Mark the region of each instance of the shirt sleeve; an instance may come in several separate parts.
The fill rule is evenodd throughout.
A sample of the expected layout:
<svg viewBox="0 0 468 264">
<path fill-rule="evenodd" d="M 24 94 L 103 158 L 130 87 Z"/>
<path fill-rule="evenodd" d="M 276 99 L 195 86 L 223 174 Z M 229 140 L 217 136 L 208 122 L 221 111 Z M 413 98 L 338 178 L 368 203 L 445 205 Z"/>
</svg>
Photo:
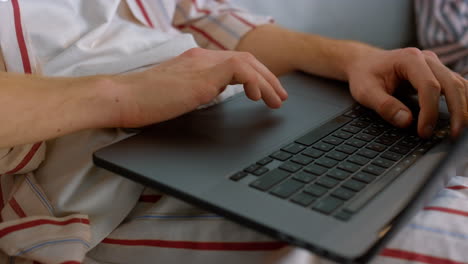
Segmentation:
<svg viewBox="0 0 468 264">
<path fill-rule="evenodd" d="M 468 75 L 468 1 L 460 0 L 434 0 L 430 1 L 424 0 L 415 0 L 415 5 L 418 39 L 419 43 L 422 48 L 432 50 L 438 55 L 442 62 L 450 67 L 459 73 Z"/>
<path fill-rule="evenodd" d="M 7 174 L 22 174 L 30 172 L 38 168 L 41 163 L 45 157 L 45 145 L 44 141 L 39 143 L 22 145 L 23 146 L 17 146 L 10 148 L 6 148 L 0 149 L 0 175 Z"/>
<path fill-rule="evenodd" d="M 191 33 L 194 37 L 200 47 L 209 49 L 226 50 L 233 50 L 237 45 L 241 38 L 248 32 L 258 26 L 264 24 L 273 23 L 273 19 L 268 16 L 255 15 L 243 9 L 234 6 L 227 0 L 180 0 L 177 4 L 173 22 L 173 26 L 186 33 Z"/>
</svg>

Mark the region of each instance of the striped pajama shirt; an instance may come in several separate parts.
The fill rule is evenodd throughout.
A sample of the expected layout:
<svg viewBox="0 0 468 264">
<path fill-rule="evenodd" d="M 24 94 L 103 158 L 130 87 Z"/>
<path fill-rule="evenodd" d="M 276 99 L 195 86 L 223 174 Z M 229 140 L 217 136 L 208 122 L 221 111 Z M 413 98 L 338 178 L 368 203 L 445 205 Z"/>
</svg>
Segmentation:
<svg viewBox="0 0 468 264">
<path fill-rule="evenodd" d="M 303 250 L 293 248 L 211 213 L 197 208 L 154 190 L 148 189 L 92 165 L 91 154 L 94 150 L 130 135 L 116 129 L 102 129 L 79 132 L 57 139 L 0 150 L 0 263 L 61 263 L 65 264 L 140 263 L 330 263 Z M 271 22 L 271 18 L 255 15 L 233 6 L 226 1 L 202 0 L 60 0 L 10 0 L 0 2 L 0 46 L 4 62 L 3 67 L 9 72 L 55 76 L 80 76 L 94 74 L 116 74 L 139 70 L 171 58 L 196 45 L 211 49 L 233 49 L 243 35 L 259 25 Z M 373 263 L 467 263 L 466 249 L 468 205 L 468 181 L 463 177 L 454 177 L 435 199 L 391 242 Z M 462 67 L 454 64 L 455 69 Z"/>
</svg>

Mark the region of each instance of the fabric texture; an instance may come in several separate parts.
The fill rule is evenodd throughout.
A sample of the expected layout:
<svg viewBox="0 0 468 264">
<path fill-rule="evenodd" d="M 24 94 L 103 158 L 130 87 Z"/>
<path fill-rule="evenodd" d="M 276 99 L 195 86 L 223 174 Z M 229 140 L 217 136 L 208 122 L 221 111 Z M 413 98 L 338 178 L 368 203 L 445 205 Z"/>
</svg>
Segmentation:
<svg viewBox="0 0 468 264">
<path fill-rule="evenodd" d="M 439 57 L 441 61 L 466 78 L 468 78 L 468 0 L 415 0 L 415 7 L 417 20 L 418 38 L 419 43 L 425 49 L 433 50 Z"/>
</svg>

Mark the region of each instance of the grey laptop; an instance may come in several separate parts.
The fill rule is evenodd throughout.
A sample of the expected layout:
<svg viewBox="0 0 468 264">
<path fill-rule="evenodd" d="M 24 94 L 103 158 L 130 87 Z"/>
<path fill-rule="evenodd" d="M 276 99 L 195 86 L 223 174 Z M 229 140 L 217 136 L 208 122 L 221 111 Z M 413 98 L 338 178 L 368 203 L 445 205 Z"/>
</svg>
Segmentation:
<svg viewBox="0 0 468 264">
<path fill-rule="evenodd" d="M 137 135 L 97 151 L 94 156 L 95 163 L 99 166 L 224 216 L 256 230 L 342 263 L 363 263 L 373 256 L 398 226 L 398 222 L 408 216 L 408 208 L 417 208 L 421 203 L 415 203 L 415 197 L 424 198 L 422 188 L 431 176 L 435 166 L 446 153 L 447 120 L 441 120 L 435 136 L 430 140 L 422 140 L 414 135 L 413 129 L 399 130 L 388 125 L 373 113 L 355 104 L 348 92 L 345 84 L 294 73 L 281 79 L 290 96 L 281 109 L 271 110 L 259 102 L 249 101 L 242 93 L 221 104 L 185 115 L 176 119 L 145 128 Z"/>
</svg>

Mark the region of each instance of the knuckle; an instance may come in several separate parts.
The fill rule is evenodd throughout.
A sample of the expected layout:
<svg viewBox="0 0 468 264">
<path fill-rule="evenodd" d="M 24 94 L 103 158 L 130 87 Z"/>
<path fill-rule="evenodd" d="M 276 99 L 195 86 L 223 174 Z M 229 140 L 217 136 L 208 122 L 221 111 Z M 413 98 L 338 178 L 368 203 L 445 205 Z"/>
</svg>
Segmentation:
<svg viewBox="0 0 468 264">
<path fill-rule="evenodd" d="M 423 50 L 422 53 L 426 56 L 434 59 L 438 59 L 438 55 L 434 52 L 429 50 Z"/>
<path fill-rule="evenodd" d="M 244 60 L 251 60 L 255 59 L 254 55 L 249 52 L 242 52 L 238 55 Z"/>
<path fill-rule="evenodd" d="M 423 82 L 424 88 L 440 94 L 442 88 L 439 82 L 435 80 L 427 80 Z"/>
<path fill-rule="evenodd" d="M 196 48 L 192 48 L 186 51 L 182 54 L 183 56 L 192 57 L 196 57 L 200 56 L 203 52 L 203 49 L 198 47 L 194 47 Z"/>
<path fill-rule="evenodd" d="M 410 48 L 406 48 L 402 49 L 402 51 L 405 55 L 414 56 L 420 56 L 422 55 L 422 51 L 420 49 L 413 47 L 408 47 Z"/>
<path fill-rule="evenodd" d="M 388 118 L 392 116 L 389 110 L 394 109 L 390 106 L 392 106 L 394 101 L 392 97 L 388 96 L 390 97 L 388 97 L 380 102 L 377 106 L 375 110 L 385 118 Z"/>
</svg>

